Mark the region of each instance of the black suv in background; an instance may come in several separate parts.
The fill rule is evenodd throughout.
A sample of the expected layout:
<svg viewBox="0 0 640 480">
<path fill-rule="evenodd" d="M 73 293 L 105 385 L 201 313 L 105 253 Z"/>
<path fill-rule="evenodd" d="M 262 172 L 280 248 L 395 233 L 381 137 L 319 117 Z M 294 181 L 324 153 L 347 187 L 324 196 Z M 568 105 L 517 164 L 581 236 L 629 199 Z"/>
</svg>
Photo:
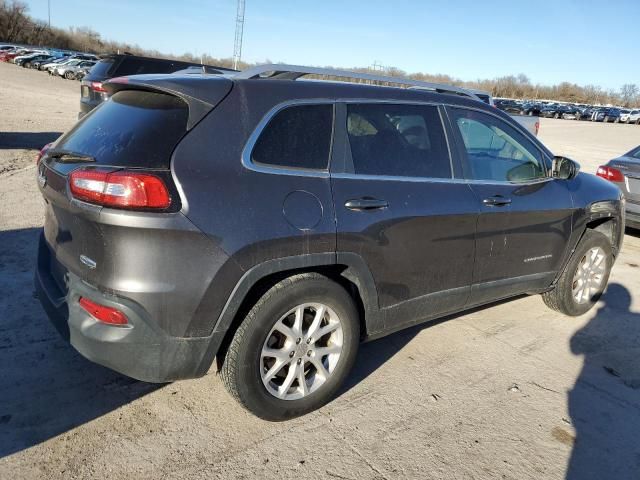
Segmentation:
<svg viewBox="0 0 640 480">
<path fill-rule="evenodd" d="M 206 73 L 224 73 L 235 72 L 235 70 L 182 61 L 138 56 L 127 54 L 102 55 L 99 61 L 81 81 L 81 94 L 79 118 L 81 118 L 107 98 L 107 93 L 102 84 L 110 78 L 141 74 L 163 74 L 172 73 L 192 67 L 204 68 Z"/>
<path fill-rule="evenodd" d="M 586 313 L 602 294 L 623 239 L 624 213 L 619 187 L 595 176 L 578 172 L 577 164 L 550 151 L 508 115 L 480 101 L 463 89 L 396 78 L 304 67 L 269 65 L 230 75 L 143 75 L 115 79 L 102 85 L 111 98 L 79 122 L 46 151 L 37 163 L 39 188 L 45 200 L 45 224 L 40 240 L 35 282 L 40 301 L 56 326 L 86 358 L 138 379 L 159 382 L 203 376 L 215 361 L 226 387 L 243 406 L 264 419 L 281 420 L 304 414 L 323 405 L 337 392 L 355 361 L 359 343 L 432 319 L 523 293 L 542 294 L 547 306 L 571 316 Z M 421 87 L 417 89 L 323 81 L 293 81 L 307 74 L 343 77 Z"/>
</svg>

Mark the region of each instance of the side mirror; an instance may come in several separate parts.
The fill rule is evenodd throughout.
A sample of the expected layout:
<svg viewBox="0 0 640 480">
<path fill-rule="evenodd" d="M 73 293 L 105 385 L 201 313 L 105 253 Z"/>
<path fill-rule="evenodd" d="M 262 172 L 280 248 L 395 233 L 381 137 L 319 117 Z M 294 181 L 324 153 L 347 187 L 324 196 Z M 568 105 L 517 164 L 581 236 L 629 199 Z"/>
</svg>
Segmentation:
<svg viewBox="0 0 640 480">
<path fill-rule="evenodd" d="M 560 156 L 555 156 L 553 160 L 552 165 L 551 174 L 552 178 L 556 178 L 566 180 L 572 179 L 576 177 L 580 170 L 580 165 L 576 162 L 566 157 Z"/>
</svg>

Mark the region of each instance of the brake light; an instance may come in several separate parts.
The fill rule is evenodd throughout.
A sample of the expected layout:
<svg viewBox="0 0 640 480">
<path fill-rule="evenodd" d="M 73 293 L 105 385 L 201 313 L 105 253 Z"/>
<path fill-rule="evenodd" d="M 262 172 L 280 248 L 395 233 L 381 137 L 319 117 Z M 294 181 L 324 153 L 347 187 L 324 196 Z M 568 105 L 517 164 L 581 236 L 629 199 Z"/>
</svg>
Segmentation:
<svg viewBox="0 0 640 480">
<path fill-rule="evenodd" d="M 84 297 L 80 297 L 79 304 L 85 311 L 100 322 L 113 325 L 124 325 L 128 324 L 128 318 L 124 313 L 114 308 L 98 304 Z"/>
<path fill-rule="evenodd" d="M 52 143 L 47 143 L 49 144 L 44 145 L 37 155 L 36 158 L 36 164 L 38 164 L 42 157 L 46 154 L 47 150 L 51 147 Z"/>
<path fill-rule="evenodd" d="M 607 166 L 600 166 L 597 171 L 596 175 L 607 180 L 615 182 L 624 182 L 624 174 L 619 170 L 615 168 Z"/>
<path fill-rule="evenodd" d="M 106 92 L 106 90 L 101 82 L 91 82 L 90 85 L 92 90 L 98 92 Z"/>
<path fill-rule="evenodd" d="M 171 205 L 171 197 L 163 180 L 154 175 L 126 171 L 76 170 L 70 174 L 70 189 L 73 197 L 90 203 L 117 208 L 146 208 L 165 209 Z"/>
<path fill-rule="evenodd" d="M 540 122 L 538 121 L 536 121 L 535 126 L 535 132 L 536 136 L 537 136 L 539 132 Z"/>
</svg>

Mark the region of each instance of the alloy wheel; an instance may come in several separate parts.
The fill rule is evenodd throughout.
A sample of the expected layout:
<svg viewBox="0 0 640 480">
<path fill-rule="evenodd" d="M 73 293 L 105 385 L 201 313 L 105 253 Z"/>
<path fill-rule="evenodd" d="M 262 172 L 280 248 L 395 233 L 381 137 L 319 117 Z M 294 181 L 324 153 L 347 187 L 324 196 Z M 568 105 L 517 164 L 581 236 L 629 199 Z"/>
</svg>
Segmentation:
<svg viewBox="0 0 640 480">
<path fill-rule="evenodd" d="M 572 292 L 574 300 L 579 304 L 583 304 L 589 302 L 601 289 L 606 272 L 607 266 L 607 260 L 606 255 L 603 249 L 599 247 L 594 247 L 587 251 L 582 258 L 574 275 L 572 286 Z"/>
<path fill-rule="evenodd" d="M 341 320 L 333 310 L 324 304 L 308 303 L 297 306 L 290 310 L 277 321 L 267 336 L 261 351 L 259 368 L 262 382 L 270 394 L 282 400 L 295 400 L 303 398 L 320 388 L 332 375 L 340 359 L 343 349 L 343 330 Z"/>
</svg>

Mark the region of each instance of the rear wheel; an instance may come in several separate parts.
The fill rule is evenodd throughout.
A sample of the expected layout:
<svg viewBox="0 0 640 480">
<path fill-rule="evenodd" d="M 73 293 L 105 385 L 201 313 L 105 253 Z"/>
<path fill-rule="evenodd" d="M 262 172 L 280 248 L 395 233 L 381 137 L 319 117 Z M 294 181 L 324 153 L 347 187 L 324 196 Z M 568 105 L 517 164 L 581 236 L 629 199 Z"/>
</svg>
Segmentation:
<svg viewBox="0 0 640 480">
<path fill-rule="evenodd" d="M 75 77 L 74 76 L 73 72 L 69 71 L 67 71 L 66 73 L 65 71 L 64 77 L 69 80 L 71 80 Z"/>
<path fill-rule="evenodd" d="M 601 233 L 591 230 L 587 230 L 564 271 L 560 277 L 553 290 L 542 294 L 543 300 L 548 307 L 570 316 L 582 315 L 592 308 L 599 298 L 606 287 L 613 262 L 613 256 L 611 246 L 607 237 Z"/>
<path fill-rule="evenodd" d="M 225 356 L 220 374 L 226 388 L 245 408 L 261 418 L 272 421 L 280 421 L 303 415 L 324 405 L 333 397 L 348 374 L 355 360 L 359 342 L 359 319 L 353 300 L 341 286 L 324 276 L 314 273 L 303 273 L 283 280 L 268 290 L 249 312 L 235 333 Z"/>
<path fill-rule="evenodd" d="M 604 123 L 608 123 L 609 121 L 609 117 L 607 116 L 605 116 L 603 120 Z"/>
<path fill-rule="evenodd" d="M 554 116 L 555 119 L 559 119 L 560 117 L 558 113 L 555 113 Z"/>
</svg>

